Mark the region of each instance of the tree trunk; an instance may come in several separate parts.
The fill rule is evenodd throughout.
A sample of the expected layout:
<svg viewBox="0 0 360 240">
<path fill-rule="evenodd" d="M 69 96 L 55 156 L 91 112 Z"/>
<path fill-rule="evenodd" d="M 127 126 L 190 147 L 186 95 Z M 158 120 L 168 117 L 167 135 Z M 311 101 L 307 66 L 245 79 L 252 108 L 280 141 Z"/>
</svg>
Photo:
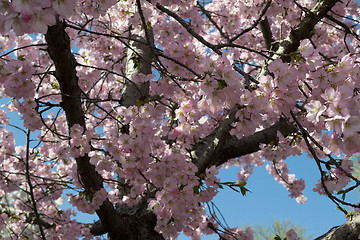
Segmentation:
<svg viewBox="0 0 360 240">
<path fill-rule="evenodd" d="M 360 214 L 356 214 L 354 215 L 349 217 L 347 222 L 340 226 L 334 227 L 331 229 L 326 233 L 321 236 L 320 236 L 313 240 L 357 240 L 359 239 L 360 231 Z"/>
</svg>

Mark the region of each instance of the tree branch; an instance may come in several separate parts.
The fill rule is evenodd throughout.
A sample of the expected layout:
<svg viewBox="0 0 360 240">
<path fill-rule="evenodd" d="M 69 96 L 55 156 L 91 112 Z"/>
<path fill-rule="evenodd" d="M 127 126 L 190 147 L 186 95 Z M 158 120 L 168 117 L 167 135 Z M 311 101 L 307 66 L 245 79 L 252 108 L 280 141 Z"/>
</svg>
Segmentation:
<svg viewBox="0 0 360 240">
<path fill-rule="evenodd" d="M 173 18 L 179 23 L 194 37 L 200 42 L 211 49 L 216 53 L 219 55 L 222 55 L 221 50 L 220 52 L 219 48 L 205 40 L 205 39 L 193 30 L 191 26 L 187 23 L 179 16 L 175 13 L 171 11 L 160 4 L 158 3 L 157 2 L 156 7 L 160 10 Z"/>
<path fill-rule="evenodd" d="M 306 15 L 299 24 L 298 26 L 291 30 L 288 36 L 284 40 L 280 41 L 280 47 L 277 53 L 282 59 L 283 61 L 288 62 L 291 60 L 289 55 L 297 50 L 300 44 L 301 40 L 306 39 L 310 37 L 311 33 L 315 26 L 320 20 L 326 16 L 327 12 L 331 10 L 331 8 L 340 0 L 322 0 L 317 2 L 313 9 L 307 12 L 306 11 Z"/>
<path fill-rule="evenodd" d="M 269 22 L 266 16 L 264 19 L 260 21 L 260 28 L 264 38 L 266 47 L 269 50 L 271 50 L 271 47 L 274 42 L 273 36 L 271 30 Z"/>
<path fill-rule="evenodd" d="M 76 74 L 76 61 L 71 51 L 71 46 L 69 37 L 65 30 L 65 23 L 62 21 L 57 21 L 56 25 L 52 26 L 49 26 L 45 38 L 48 45 L 48 52 L 55 65 L 56 70 L 55 75 L 60 87 L 62 99 L 61 105 L 65 112 L 69 130 L 73 125 L 78 124 L 86 130 L 84 113 L 81 104 L 81 91 L 78 82 L 78 78 Z M 97 191 L 103 188 L 103 181 L 101 176 L 96 171 L 94 166 L 89 161 L 89 157 L 87 154 L 82 157 L 76 158 L 77 168 L 81 183 L 82 183 L 85 190 Z M 104 202 L 96 212 L 108 232 L 124 232 L 124 224 L 120 224 L 120 219 L 109 200 L 105 200 Z"/>
<path fill-rule="evenodd" d="M 347 222 L 340 226 L 334 227 L 328 231 L 328 232 L 323 235 L 318 237 L 313 240 L 357 240 L 360 234 L 360 214 L 356 214 L 349 217 Z"/>
</svg>

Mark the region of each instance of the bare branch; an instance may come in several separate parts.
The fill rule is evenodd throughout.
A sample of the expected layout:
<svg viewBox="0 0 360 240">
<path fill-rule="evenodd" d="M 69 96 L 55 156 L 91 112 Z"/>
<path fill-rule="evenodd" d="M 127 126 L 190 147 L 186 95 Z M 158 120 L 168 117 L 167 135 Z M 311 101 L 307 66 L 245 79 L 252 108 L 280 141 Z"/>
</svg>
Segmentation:
<svg viewBox="0 0 360 240">
<path fill-rule="evenodd" d="M 231 37 L 230 42 L 232 42 L 239 38 L 239 37 L 252 30 L 258 25 L 262 18 L 265 14 L 268 9 L 271 5 L 271 1 L 267 1 L 267 2 L 264 8 L 261 12 L 257 20 L 248 28 L 244 30 L 232 38 Z"/>
<path fill-rule="evenodd" d="M 223 55 L 222 54 L 218 47 L 212 44 L 207 41 L 201 36 L 192 29 L 192 28 L 188 23 L 175 13 L 171 11 L 160 4 L 158 2 L 156 5 L 157 8 L 168 15 L 172 17 L 179 23 L 194 37 L 200 42 L 211 49 L 216 53 L 219 55 Z"/>
</svg>

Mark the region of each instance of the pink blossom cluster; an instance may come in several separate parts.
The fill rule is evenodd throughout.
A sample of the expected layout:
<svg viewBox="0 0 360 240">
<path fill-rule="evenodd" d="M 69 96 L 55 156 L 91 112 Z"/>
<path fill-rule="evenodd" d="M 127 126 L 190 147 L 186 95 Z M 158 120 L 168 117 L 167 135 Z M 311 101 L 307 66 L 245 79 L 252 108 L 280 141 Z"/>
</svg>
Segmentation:
<svg viewBox="0 0 360 240">
<path fill-rule="evenodd" d="M 253 230 L 249 227 L 244 230 L 240 228 L 228 229 L 231 233 L 230 238 L 229 237 L 227 233 L 223 234 L 224 238 L 228 239 L 245 240 L 253 240 L 254 238 L 254 234 Z"/>
<path fill-rule="evenodd" d="M 294 229 L 289 229 L 291 230 L 287 231 L 286 235 L 289 240 L 300 240 L 300 239 Z"/>
<path fill-rule="evenodd" d="M 113 0 L 103 1 L 94 1 L 90 0 L 81 2 L 68 0 L 36 0 L 26 1 L 16 0 L 12 1 L 6 0 L 2 0 L 0 3 L 0 33 L 6 33 L 12 30 L 19 36 L 25 33 L 46 33 L 48 26 L 53 26 L 56 22 L 56 18 L 60 18 L 64 19 L 69 18 L 76 12 L 83 12 L 98 17 L 100 13 L 102 13 L 117 2 Z"/>
<path fill-rule="evenodd" d="M 344 171 L 348 173 L 352 171 L 353 163 L 352 161 L 345 159 L 344 161 L 343 159 L 341 166 L 342 170 L 338 168 L 334 169 L 332 169 L 329 173 L 329 174 L 324 177 L 324 183 L 327 189 L 330 193 L 337 192 L 345 188 L 349 184 L 350 180 L 349 176 L 346 175 Z M 312 190 L 316 192 L 317 192 L 322 195 L 326 194 L 322 185 L 320 179 L 316 185 L 316 187 Z"/>
<path fill-rule="evenodd" d="M 107 198 L 107 192 L 103 187 L 101 190 L 94 192 L 87 193 L 85 192 L 81 192 L 76 196 L 71 195 L 73 194 L 67 194 L 69 203 L 77 207 L 78 210 L 85 213 L 92 214 L 97 210 L 98 210 L 100 206 Z"/>
<path fill-rule="evenodd" d="M 307 199 L 302 193 L 305 187 L 305 182 L 303 179 L 299 179 L 301 180 L 296 179 L 294 174 L 288 174 L 289 170 L 287 166 L 287 163 L 283 161 L 274 162 L 274 164 L 272 165 L 267 165 L 266 168 L 270 174 L 274 177 L 274 179 L 287 188 L 287 190 L 291 193 L 288 195 L 292 198 L 295 198 L 298 203 L 305 203 Z"/>
<path fill-rule="evenodd" d="M 217 176 L 220 167 L 239 166 L 238 183 L 248 181 L 255 167 L 268 162 L 267 171 L 289 191 L 289 196 L 301 204 L 307 200 L 303 193 L 305 182 L 289 172 L 285 158 L 305 153 L 319 161 L 330 156 L 341 156 L 341 169 L 334 166 L 322 171 L 324 184 L 331 194 L 345 188 L 351 182 L 346 173 L 351 173 L 352 163 L 347 159 L 360 149 L 358 138 L 360 130 L 359 71 L 358 41 L 336 28 L 325 19 L 314 27 L 311 38 L 300 41 L 298 50 L 287 56 L 278 54 L 285 43 L 275 52 L 266 50 L 263 35 L 259 27 L 252 27 L 267 2 L 261 0 L 245 1 L 213 0 L 200 11 L 196 1 L 171 0 L 141 1 L 141 6 L 136 6 L 136 1 L 94 0 L 78 1 L 62 0 L 0 1 L 0 97 L 12 99 L 0 111 L 0 196 L 6 195 L 12 196 L 18 219 L 16 221 L 5 214 L 0 214 L 0 231 L 8 225 L 18 235 L 27 227 L 26 213 L 34 212 L 28 202 L 30 185 L 35 186 L 33 194 L 40 212 L 53 227 L 45 230 L 49 239 L 72 239 L 77 236 L 92 237 L 85 226 L 74 221 L 76 211 L 60 210 L 62 195 L 67 194 L 69 202 L 81 212 L 94 213 L 107 198 L 113 204 L 126 204 L 130 207 L 140 202 L 142 197 L 156 190 L 155 196 L 149 198 L 147 207 L 156 215 L 157 223 L 155 229 L 166 238 L 175 239 L 181 231 L 195 240 L 214 231 L 207 226 L 212 220 L 204 206 L 218 194 L 220 181 Z M 192 150 L 229 120 L 229 112 L 236 107 L 229 138 L 241 140 L 270 128 L 282 118 L 299 130 L 285 136 L 279 132 L 273 142 L 260 145 L 257 151 L 239 158 L 229 159 L 223 166 L 212 166 L 200 173 Z M 48 26 L 56 24 L 57 20 L 67 22 L 66 32 L 69 36 L 77 64 L 76 69 L 85 123 L 68 126 L 68 117 L 62 108 L 61 89 L 55 73 L 55 67 L 46 49 L 44 36 L 22 35 L 26 33 L 46 33 Z M 153 75 L 135 74 L 129 77 L 132 83 L 149 82 L 149 93 L 138 100 L 136 105 L 127 107 L 120 105 L 125 90 L 126 54 L 129 48 L 128 40 L 129 32 L 144 36 L 142 17 L 148 30 L 153 30 L 157 59 L 152 64 Z M 292 1 L 278 0 L 271 3 L 262 19 L 268 18 L 274 41 L 282 41 L 304 18 L 303 10 Z M 103 180 L 104 188 L 98 191 L 83 190 L 75 160 L 83 157 L 89 160 Z M 31 136 L 38 135 L 38 143 L 29 147 L 17 146 L 13 135 L 9 130 L 8 111 L 20 113 L 25 130 L 32 130 Z M 338 16 L 357 16 L 359 8 L 354 0 L 345 4 L 340 2 L 333 7 L 334 16 L 352 29 L 352 24 Z M 188 31 L 177 21 L 157 8 L 158 3 L 177 14 L 198 36 Z M 251 230 L 231 229 L 238 239 L 253 239 Z M 315 6 L 316 1 L 298 0 L 297 4 L 310 9 Z M 322 194 L 326 193 L 320 181 L 314 190 Z M 286 236 L 292 240 L 299 239 L 294 231 L 289 231 Z M 232 40 L 231 45 L 216 50 L 238 34 L 242 35 Z M 37 228 L 28 231 L 38 233 Z M 25 177 L 30 174 L 30 183 Z M 142 8 L 142 16 L 137 12 Z"/>
<path fill-rule="evenodd" d="M 1 76 L 0 84 L 4 85 L 4 93 L 8 96 L 12 98 L 18 99 L 25 98 L 23 99 L 33 98 L 35 89 L 35 85 L 31 79 L 33 74 L 34 74 L 35 70 L 30 62 L 26 60 L 13 60 L 3 65 L 0 72 Z"/>
</svg>

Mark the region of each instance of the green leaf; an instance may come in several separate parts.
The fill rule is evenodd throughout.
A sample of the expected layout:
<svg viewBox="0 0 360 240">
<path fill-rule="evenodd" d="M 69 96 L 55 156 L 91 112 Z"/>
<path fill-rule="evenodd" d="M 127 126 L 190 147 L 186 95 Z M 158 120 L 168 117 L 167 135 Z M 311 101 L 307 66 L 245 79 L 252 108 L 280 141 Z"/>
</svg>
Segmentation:
<svg viewBox="0 0 360 240">
<path fill-rule="evenodd" d="M 151 29 L 151 24 L 152 23 L 148 22 L 146 24 L 147 29 Z"/>
<path fill-rule="evenodd" d="M 195 194 L 199 194 L 200 192 L 200 187 L 199 186 L 195 186 L 194 185 L 193 190 Z"/>
<path fill-rule="evenodd" d="M 20 55 L 16 58 L 21 61 L 25 61 L 25 55 Z"/>
<path fill-rule="evenodd" d="M 56 89 L 59 89 L 59 84 L 55 82 L 51 82 L 52 87 Z"/>
<path fill-rule="evenodd" d="M 228 86 L 225 80 L 217 80 L 218 84 L 218 86 L 217 90 L 221 90 Z"/>
<path fill-rule="evenodd" d="M 133 59 L 134 68 L 136 69 L 140 69 L 140 63 L 137 59 Z"/>
<path fill-rule="evenodd" d="M 310 33 L 310 36 L 314 35 L 316 33 L 316 29 L 314 28 L 313 28 Z"/>
<path fill-rule="evenodd" d="M 246 188 L 245 189 L 245 185 L 248 183 L 245 182 L 243 182 L 239 184 L 239 187 L 241 192 L 244 197 L 248 191 L 249 193 L 250 191 L 250 190 Z"/>
<path fill-rule="evenodd" d="M 278 235 L 277 234 L 274 238 L 274 240 L 282 240 L 280 236 Z"/>
</svg>

